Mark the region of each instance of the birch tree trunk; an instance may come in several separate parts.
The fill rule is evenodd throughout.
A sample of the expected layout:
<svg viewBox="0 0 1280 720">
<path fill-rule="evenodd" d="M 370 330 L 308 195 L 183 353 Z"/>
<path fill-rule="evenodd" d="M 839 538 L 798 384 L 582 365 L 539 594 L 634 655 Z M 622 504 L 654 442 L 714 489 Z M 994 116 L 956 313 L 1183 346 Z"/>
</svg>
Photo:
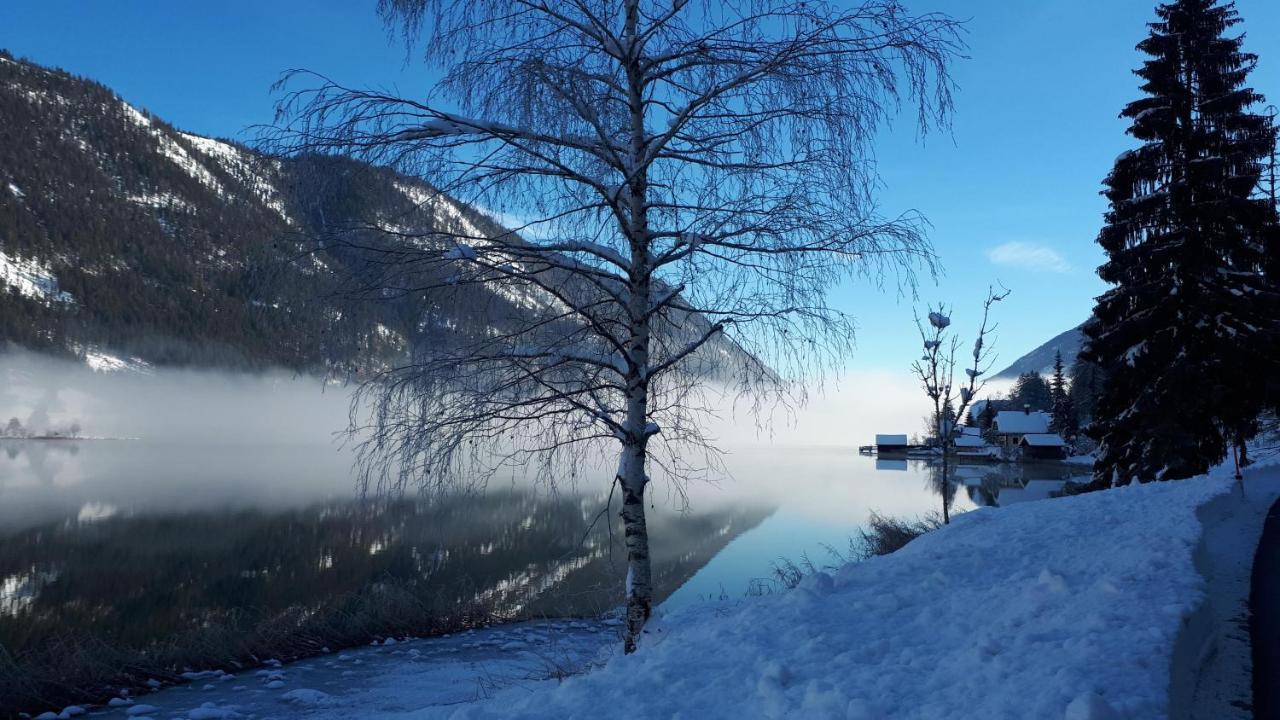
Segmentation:
<svg viewBox="0 0 1280 720">
<path fill-rule="evenodd" d="M 624 652 L 631 653 L 637 649 L 638 639 L 652 612 L 652 586 L 648 536 L 644 503 L 644 493 L 648 480 L 645 471 L 646 451 L 643 446 L 632 445 L 625 448 L 618 480 L 622 490 L 623 503 L 621 513 L 623 521 L 628 564 L 626 592 L 627 596 Z"/>
<path fill-rule="evenodd" d="M 628 401 L 621 479 L 623 499 L 622 517 L 628 558 L 626 628 L 623 651 L 630 654 L 636 650 L 639 636 L 652 611 L 652 591 L 649 546 L 644 503 L 644 491 L 648 481 L 646 470 L 647 446 L 651 428 L 648 413 L 650 317 L 650 243 L 648 221 L 648 170 L 643 158 L 647 150 L 646 109 L 644 94 L 645 80 L 640 63 L 642 48 L 638 33 L 639 5 L 635 0 L 626 2 L 622 41 L 626 52 L 625 71 L 629 120 L 630 171 L 627 178 L 627 237 L 630 247 L 631 265 L 627 284 L 629 292 L 628 312 L 631 329 L 628 345 L 630 356 L 627 393 Z"/>
</svg>

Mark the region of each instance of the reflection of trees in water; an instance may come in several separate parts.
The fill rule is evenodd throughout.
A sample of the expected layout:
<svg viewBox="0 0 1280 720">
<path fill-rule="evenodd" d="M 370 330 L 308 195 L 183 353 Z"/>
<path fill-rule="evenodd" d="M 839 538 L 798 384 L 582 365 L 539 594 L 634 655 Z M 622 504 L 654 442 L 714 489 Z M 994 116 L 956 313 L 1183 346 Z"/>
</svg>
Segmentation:
<svg viewBox="0 0 1280 720">
<path fill-rule="evenodd" d="M 64 440 L 0 439 L 0 444 L 8 461 L 14 462 L 24 457 L 27 466 L 23 473 L 35 477 L 41 485 L 53 485 L 59 469 L 57 462 L 50 462 L 60 456 L 76 457 L 80 451 L 79 442 Z M 3 488 L 3 481 L 9 469 L 0 470 L 0 488 Z"/>
<path fill-rule="evenodd" d="M 940 496 L 941 502 L 946 503 L 948 509 L 952 507 L 959 488 L 963 487 L 969 500 L 976 506 L 999 506 L 1002 490 L 1022 491 L 1033 483 L 1045 482 L 1060 485 L 1069 480 L 1086 481 L 1089 477 L 1078 468 L 1059 463 L 987 463 L 959 464 L 951 469 L 951 480 L 944 492 L 941 468 L 932 464 L 928 465 L 928 488 Z"/>
<path fill-rule="evenodd" d="M 68 636 L 88 635 L 119 647 L 139 648 L 206 627 L 251 634 L 323 613 L 358 596 L 390 589 L 411 595 L 422 614 L 456 615 L 460 608 L 483 608 L 490 618 L 507 619 L 529 614 L 588 614 L 618 605 L 623 591 L 609 562 L 625 559 L 618 525 L 592 524 L 600 502 L 569 496 L 548 497 L 515 490 L 478 497 L 454 498 L 433 503 L 331 504 L 286 513 L 240 512 L 109 518 L 90 523 L 64 522 L 19 533 L 0 542 L 0 587 L 24 587 L 23 602 L 0 608 L 0 643 L 17 655 Z M 658 515 L 654 557 L 658 593 L 664 599 L 739 533 L 761 521 L 764 512 L 732 507 L 697 515 Z M 432 628 L 432 618 L 421 617 L 416 632 Z"/>
<path fill-rule="evenodd" d="M 954 467 L 948 472 L 944 472 L 943 465 L 930 463 L 928 469 L 927 484 L 929 489 L 940 497 L 940 515 L 945 518 L 950 516 L 950 509 L 953 505 L 958 486 L 957 477 L 953 474 L 957 471 Z"/>
</svg>

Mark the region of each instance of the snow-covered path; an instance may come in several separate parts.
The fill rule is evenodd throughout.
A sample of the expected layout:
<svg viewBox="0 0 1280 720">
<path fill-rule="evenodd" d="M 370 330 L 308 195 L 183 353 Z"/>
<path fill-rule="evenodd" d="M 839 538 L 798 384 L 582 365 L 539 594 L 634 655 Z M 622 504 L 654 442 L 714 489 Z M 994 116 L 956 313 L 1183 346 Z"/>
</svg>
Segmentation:
<svg viewBox="0 0 1280 720">
<path fill-rule="evenodd" d="M 1253 561 L 1267 513 L 1280 491 L 1280 467 L 1247 469 L 1243 485 L 1233 483 L 1229 492 L 1205 504 L 1197 514 L 1204 528 L 1196 564 L 1207 583 L 1207 595 L 1200 622 L 1190 624 L 1175 656 L 1175 684 L 1185 683 L 1187 687 L 1180 693 L 1176 688 L 1170 713 L 1172 717 L 1211 720 L 1249 720 L 1252 716 L 1252 663 L 1249 630 L 1249 598 Z"/>
</svg>

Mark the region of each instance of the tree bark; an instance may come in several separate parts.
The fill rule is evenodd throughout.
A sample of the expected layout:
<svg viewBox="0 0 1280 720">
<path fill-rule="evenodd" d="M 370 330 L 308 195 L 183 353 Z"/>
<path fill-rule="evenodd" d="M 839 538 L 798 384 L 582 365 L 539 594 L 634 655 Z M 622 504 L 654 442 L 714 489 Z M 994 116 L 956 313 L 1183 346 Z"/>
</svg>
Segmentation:
<svg viewBox="0 0 1280 720">
<path fill-rule="evenodd" d="M 626 622 L 624 651 L 629 654 L 636 650 L 639 637 L 652 612 L 652 590 L 650 558 L 644 502 L 644 492 L 647 481 L 645 473 L 645 461 L 646 451 L 643 446 L 629 445 L 625 447 L 618 480 L 622 491 L 623 503 L 621 512 L 628 560 Z"/>
<path fill-rule="evenodd" d="M 628 559 L 626 628 L 624 651 L 629 654 L 636 650 L 640 633 L 652 612 L 652 592 L 649 547 L 644 504 L 644 491 L 648 481 L 646 471 L 647 445 L 651 432 L 648 414 L 650 357 L 649 353 L 651 269 L 649 261 L 650 239 L 647 217 L 649 188 L 646 168 L 642 163 L 647 145 L 645 83 L 640 65 L 642 49 L 639 45 L 639 3 L 630 0 L 626 3 L 622 41 L 627 54 L 625 66 L 630 127 L 629 172 L 625 179 L 628 197 L 627 210 L 622 227 L 629 244 L 631 265 L 628 278 L 630 335 L 627 346 L 630 370 L 627 379 L 627 414 L 624 427 L 626 431 L 619 477 L 623 498 L 622 516 Z"/>
</svg>

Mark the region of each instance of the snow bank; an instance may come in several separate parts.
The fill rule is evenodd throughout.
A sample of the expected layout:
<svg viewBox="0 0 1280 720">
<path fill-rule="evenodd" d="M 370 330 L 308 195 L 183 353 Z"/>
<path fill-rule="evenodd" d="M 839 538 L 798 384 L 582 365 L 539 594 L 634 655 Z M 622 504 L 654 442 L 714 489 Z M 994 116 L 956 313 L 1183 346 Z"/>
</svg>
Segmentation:
<svg viewBox="0 0 1280 720">
<path fill-rule="evenodd" d="M 614 658 L 604 669 L 535 691 L 506 691 L 485 703 L 413 715 L 417 717 L 493 718 L 679 717 L 684 718 L 1040 718 L 1167 717 L 1171 652 L 1181 625 L 1203 598 L 1203 583 L 1192 562 L 1200 531 L 1195 509 L 1231 486 L 1227 479 L 1205 479 L 1153 484 L 967 513 L 946 528 L 916 540 L 898 553 L 809 578 L 793 592 L 736 602 L 692 606 L 653 623 L 638 655 Z"/>
</svg>

